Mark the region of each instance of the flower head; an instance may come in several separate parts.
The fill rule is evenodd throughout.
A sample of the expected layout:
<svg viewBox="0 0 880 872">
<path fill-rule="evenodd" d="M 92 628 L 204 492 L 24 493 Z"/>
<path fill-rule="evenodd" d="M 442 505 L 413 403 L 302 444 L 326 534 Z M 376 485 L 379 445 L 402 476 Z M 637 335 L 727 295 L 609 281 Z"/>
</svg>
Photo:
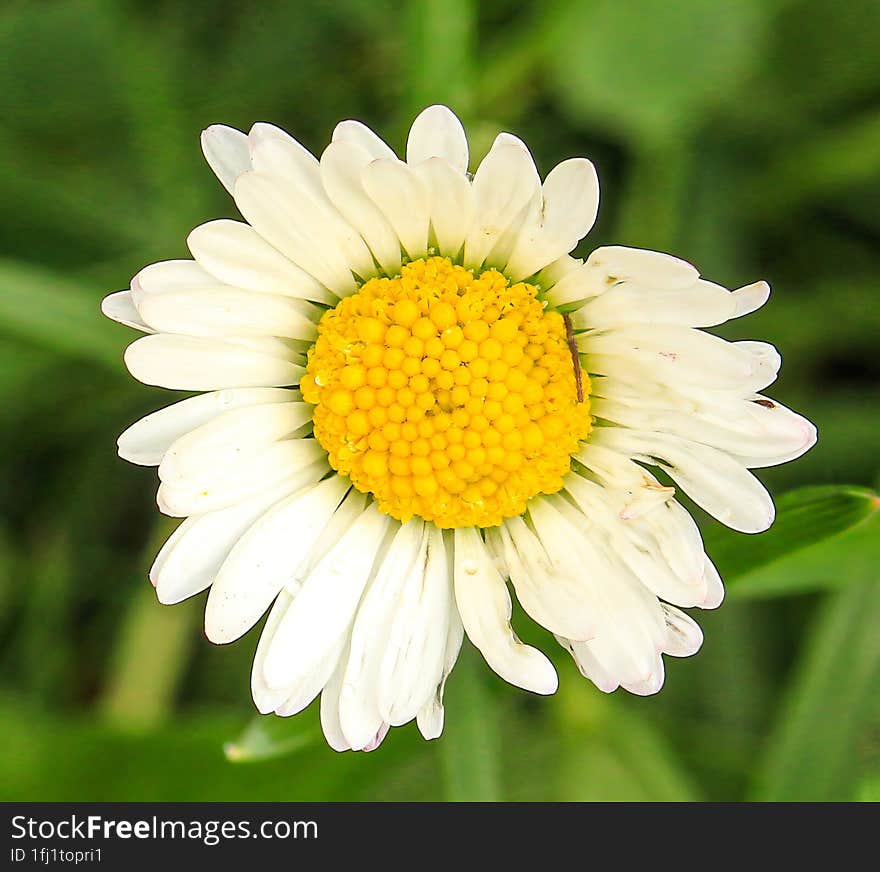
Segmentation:
<svg viewBox="0 0 880 872">
<path fill-rule="evenodd" d="M 584 262 L 568 254 L 593 225 L 599 200 L 596 173 L 587 159 L 564 160 L 542 182 L 524 143 L 501 133 L 471 178 L 465 130 L 448 108 L 433 105 L 414 120 L 404 161 L 358 121 L 341 122 L 319 160 L 278 127 L 257 123 L 248 134 L 217 125 L 202 134 L 204 154 L 248 223 L 219 220 L 197 227 L 187 240 L 194 259 L 153 263 L 104 303 L 105 314 L 146 333 L 125 351 L 130 372 L 148 385 L 201 392 L 134 423 L 118 440 L 122 458 L 159 468 L 159 508 L 184 520 L 157 556 L 150 574 L 161 602 L 174 603 L 210 587 L 205 625 L 208 638 L 222 644 L 242 636 L 271 607 L 255 658 L 251 690 L 259 711 L 293 715 L 321 694 L 321 721 L 330 746 L 368 750 L 379 745 L 390 727 L 415 719 L 427 739 L 442 732 L 442 690 L 466 634 L 497 674 L 515 685 L 546 695 L 557 687 L 556 671 L 543 653 L 519 641 L 511 627 L 509 582 L 525 612 L 553 634 L 597 688 L 652 694 L 664 683 L 662 653 L 683 657 L 699 650 L 703 634 L 679 607 L 715 608 L 724 592 L 693 519 L 675 499 L 677 487 L 723 524 L 744 532 L 764 531 L 773 521 L 773 501 L 749 469 L 793 460 L 815 443 L 815 429 L 805 419 L 759 393 L 775 379 L 781 360 L 772 345 L 726 341 L 700 330 L 746 314 L 765 303 L 770 289 L 763 281 L 732 291 L 701 279 L 692 265 L 663 253 L 620 247 L 597 248 Z M 658 468 L 675 486 L 664 485 L 647 467 Z"/>
</svg>

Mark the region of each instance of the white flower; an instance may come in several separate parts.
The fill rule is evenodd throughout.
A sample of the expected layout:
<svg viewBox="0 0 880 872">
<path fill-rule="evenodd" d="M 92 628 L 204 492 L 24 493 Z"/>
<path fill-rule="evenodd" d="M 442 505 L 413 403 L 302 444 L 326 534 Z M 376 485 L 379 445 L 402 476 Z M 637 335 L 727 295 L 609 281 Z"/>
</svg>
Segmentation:
<svg viewBox="0 0 880 872">
<path fill-rule="evenodd" d="M 218 125 L 203 132 L 202 150 L 248 223 L 219 220 L 197 227 L 187 240 L 194 259 L 153 263 L 104 303 L 104 313 L 148 334 L 128 347 L 124 360 L 134 376 L 146 384 L 199 392 L 132 425 L 118 440 L 122 458 L 159 468 L 158 505 L 168 515 L 186 518 L 161 550 L 150 573 L 160 601 L 171 604 L 209 588 L 205 628 L 212 642 L 232 642 L 270 610 L 256 653 L 251 690 L 259 711 L 296 714 L 321 693 L 321 719 L 328 742 L 336 749 L 373 749 L 392 726 L 416 719 L 425 738 L 441 734 L 443 687 L 466 633 L 494 670 L 512 684 L 544 695 L 556 691 L 557 674 L 545 654 L 520 642 L 511 628 L 509 581 L 525 612 L 550 631 L 600 690 L 654 694 L 664 682 L 662 654 L 689 656 L 700 648 L 702 631 L 679 607 L 716 608 L 724 591 L 691 517 L 647 467 L 657 467 L 708 513 L 737 531 L 760 532 L 774 520 L 772 499 L 748 469 L 786 462 L 808 450 L 817 436 L 810 422 L 759 393 L 775 380 L 781 359 L 773 347 L 762 342 L 728 342 L 701 331 L 760 308 L 770 291 L 763 281 L 731 292 L 700 278 L 694 266 L 665 254 L 620 247 L 598 248 L 583 262 L 568 255 L 595 222 L 599 196 L 595 169 L 585 158 L 563 161 L 542 181 L 523 142 L 502 133 L 471 178 L 464 128 L 448 108 L 433 105 L 415 119 L 402 162 L 381 139 L 357 121 L 341 122 L 319 160 L 279 128 L 259 123 L 247 134 Z"/>
</svg>

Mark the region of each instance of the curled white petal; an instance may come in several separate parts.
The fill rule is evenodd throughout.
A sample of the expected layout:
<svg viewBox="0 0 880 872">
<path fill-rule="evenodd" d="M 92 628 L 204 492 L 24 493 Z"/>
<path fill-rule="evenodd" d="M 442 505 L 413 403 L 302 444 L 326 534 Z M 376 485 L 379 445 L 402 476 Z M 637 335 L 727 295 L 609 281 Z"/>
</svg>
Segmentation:
<svg viewBox="0 0 880 872">
<path fill-rule="evenodd" d="M 764 487 L 744 466 L 716 449 L 666 434 L 644 432 L 615 427 L 597 429 L 593 437 L 600 444 L 629 454 L 642 462 L 660 465 L 687 494 L 711 515 L 726 525 L 741 532 L 756 533 L 767 529 L 774 521 L 775 511 L 770 496 Z"/>
</svg>

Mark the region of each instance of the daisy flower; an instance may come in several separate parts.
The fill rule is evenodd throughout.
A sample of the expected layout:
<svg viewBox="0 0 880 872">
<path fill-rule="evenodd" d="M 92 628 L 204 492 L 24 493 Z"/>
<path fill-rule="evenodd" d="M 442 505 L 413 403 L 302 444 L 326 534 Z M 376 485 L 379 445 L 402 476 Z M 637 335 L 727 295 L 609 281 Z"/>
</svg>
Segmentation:
<svg viewBox="0 0 880 872">
<path fill-rule="evenodd" d="M 201 134 L 204 155 L 246 221 L 215 220 L 194 229 L 187 240 L 193 259 L 150 264 L 102 304 L 105 314 L 146 334 L 127 347 L 124 361 L 134 377 L 146 384 L 199 393 L 147 416 L 121 434 L 118 453 L 132 463 L 159 466 L 158 507 L 184 520 L 159 552 L 150 574 L 161 603 L 175 603 L 209 588 L 204 628 L 210 641 L 227 644 L 245 634 L 269 610 L 255 657 L 251 689 L 258 711 L 292 716 L 320 696 L 320 718 L 332 748 L 373 750 L 391 727 L 415 720 L 426 739 L 443 731 L 443 688 L 466 634 L 498 676 L 541 695 L 557 690 L 557 673 L 544 653 L 520 641 L 511 627 L 512 592 L 527 615 L 551 632 L 601 691 L 658 692 L 664 680 L 663 654 L 686 657 L 700 649 L 702 631 L 680 608 L 719 606 L 724 591 L 693 519 L 676 499 L 678 488 L 722 524 L 747 533 L 763 532 L 775 518 L 771 498 L 749 469 L 783 463 L 804 453 L 817 439 L 811 423 L 761 393 L 778 375 L 780 355 L 764 342 L 727 342 L 703 330 L 760 308 L 770 292 L 764 281 L 731 291 L 701 278 L 693 265 L 664 253 L 616 246 L 597 248 L 585 261 L 568 255 L 594 224 L 600 195 L 594 166 L 583 157 L 563 161 L 542 180 L 525 144 L 503 132 L 471 176 L 466 131 L 450 109 L 432 105 L 410 127 L 405 160 L 357 120 L 340 123 L 319 159 L 278 127 L 259 122 L 247 133 L 216 125 Z"/>
</svg>

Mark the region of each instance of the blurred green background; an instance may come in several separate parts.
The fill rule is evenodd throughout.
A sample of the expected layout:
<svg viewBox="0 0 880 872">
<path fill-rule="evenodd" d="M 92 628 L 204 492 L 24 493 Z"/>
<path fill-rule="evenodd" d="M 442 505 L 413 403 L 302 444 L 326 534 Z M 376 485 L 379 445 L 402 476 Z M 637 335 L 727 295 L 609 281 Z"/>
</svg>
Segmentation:
<svg viewBox="0 0 880 872">
<path fill-rule="evenodd" d="M 446 735 L 424 744 L 412 725 L 395 731 L 373 755 L 335 754 L 320 739 L 315 705 L 296 719 L 252 722 L 248 672 L 257 632 L 232 647 L 216 648 L 200 632 L 203 596 L 174 608 L 158 606 L 145 573 L 171 523 L 154 510 L 155 471 L 127 465 L 114 456 L 116 435 L 137 417 L 173 400 L 170 394 L 135 383 L 122 368 L 121 351 L 134 334 L 99 317 L 99 301 L 150 261 L 187 256 L 183 240 L 192 226 L 236 211 L 200 156 L 197 133 L 210 123 L 276 122 L 319 151 L 340 119 L 356 116 L 400 148 L 412 117 L 429 102 L 448 102 L 465 120 L 478 158 L 500 128 L 514 130 L 531 145 L 542 173 L 573 154 L 591 156 L 603 182 L 603 207 L 587 248 L 610 242 L 669 250 L 697 264 L 707 277 L 733 288 L 766 277 L 775 290 L 766 309 L 721 333 L 774 341 L 786 360 L 773 395 L 819 423 L 820 443 L 804 460 L 761 474 L 776 495 L 805 484 L 876 486 L 880 307 L 880 4 L 875 0 L 743 0 L 487 2 L 365 0 L 183 3 L 158 0 L 3 0 L 0 20 L 0 579 L 0 798 L 22 800 L 415 800 L 498 798 L 517 800 L 880 800 L 880 526 L 874 518 L 823 542 L 822 535 L 868 514 L 870 497 L 831 489 L 785 503 L 787 526 L 762 552 L 758 539 L 711 530 L 731 584 L 721 611 L 700 616 L 707 640 L 697 658 L 667 662 L 667 686 L 656 698 L 604 697 L 558 653 L 561 693 L 544 701 L 502 684 L 468 651 L 449 682 Z M 548 640 L 520 619 L 517 629 L 549 650 Z"/>
</svg>

